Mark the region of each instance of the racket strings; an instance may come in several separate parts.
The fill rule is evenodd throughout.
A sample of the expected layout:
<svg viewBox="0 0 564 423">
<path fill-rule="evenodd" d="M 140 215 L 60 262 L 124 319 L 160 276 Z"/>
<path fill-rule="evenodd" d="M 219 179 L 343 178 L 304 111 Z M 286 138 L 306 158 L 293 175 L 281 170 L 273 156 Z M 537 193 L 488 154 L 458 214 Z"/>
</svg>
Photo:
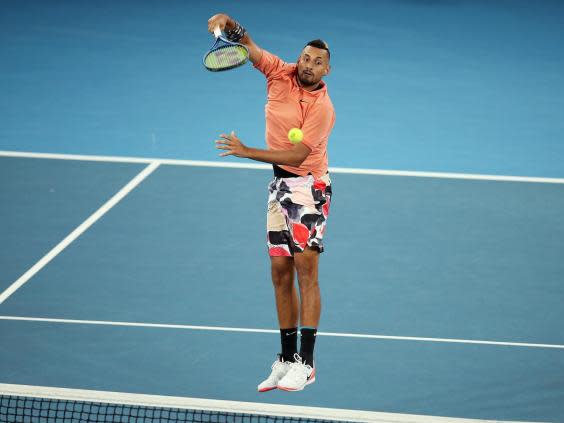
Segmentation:
<svg viewBox="0 0 564 423">
<path fill-rule="evenodd" d="M 226 46 L 222 46 L 209 52 L 204 59 L 204 65 L 211 70 L 220 70 L 238 66 L 246 62 L 248 58 L 248 51 L 243 46 L 235 45 L 228 45 Z"/>
</svg>

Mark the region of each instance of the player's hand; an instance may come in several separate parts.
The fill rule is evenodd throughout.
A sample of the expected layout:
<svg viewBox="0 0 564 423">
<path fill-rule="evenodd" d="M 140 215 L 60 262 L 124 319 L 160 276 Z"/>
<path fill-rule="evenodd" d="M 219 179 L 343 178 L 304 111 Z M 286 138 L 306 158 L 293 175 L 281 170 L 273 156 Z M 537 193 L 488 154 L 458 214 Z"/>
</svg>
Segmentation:
<svg viewBox="0 0 564 423">
<path fill-rule="evenodd" d="M 244 158 L 248 157 L 248 148 L 239 140 L 234 131 L 232 131 L 231 134 L 221 134 L 219 135 L 221 139 L 215 141 L 217 149 L 226 150 L 219 156 L 224 156 L 233 155 L 237 157 Z"/>
<path fill-rule="evenodd" d="M 214 31 L 215 27 L 219 26 L 222 31 L 224 30 L 231 20 L 231 19 L 228 15 L 224 14 L 217 14 L 213 16 L 208 20 L 208 31 L 212 33 L 214 33 Z"/>
</svg>

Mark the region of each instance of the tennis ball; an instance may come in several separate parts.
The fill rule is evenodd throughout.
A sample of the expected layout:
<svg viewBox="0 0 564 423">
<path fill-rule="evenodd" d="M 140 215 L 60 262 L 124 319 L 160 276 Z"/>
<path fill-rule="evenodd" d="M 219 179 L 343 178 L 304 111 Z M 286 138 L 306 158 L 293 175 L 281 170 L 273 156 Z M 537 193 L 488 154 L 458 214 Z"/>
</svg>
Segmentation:
<svg viewBox="0 0 564 423">
<path fill-rule="evenodd" d="M 288 133 L 288 138 L 291 143 L 294 144 L 300 143 L 303 139 L 303 132 L 298 128 L 292 128 Z"/>
</svg>

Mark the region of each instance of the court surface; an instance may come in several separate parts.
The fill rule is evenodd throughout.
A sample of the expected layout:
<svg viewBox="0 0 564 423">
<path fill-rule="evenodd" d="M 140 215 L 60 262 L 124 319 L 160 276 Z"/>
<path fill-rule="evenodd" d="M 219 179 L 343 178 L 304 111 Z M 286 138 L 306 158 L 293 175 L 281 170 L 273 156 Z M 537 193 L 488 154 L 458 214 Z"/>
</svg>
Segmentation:
<svg viewBox="0 0 564 423">
<path fill-rule="evenodd" d="M 443 416 L 458 419 L 564 422 L 564 129 L 562 115 L 564 108 L 564 6 L 558 1 L 541 1 L 533 9 L 528 2 L 434 1 L 353 1 L 320 8 L 292 1 L 285 5 L 259 2 L 170 2 L 165 6 L 150 1 L 96 2 L 6 2 L 0 15 L 2 42 L 0 161 L 0 391 L 26 386 L 202 399 L 246 403 L 365 411 L 366 421 L 431 422 Z M 207 18 L 222 10 L 239 17 L 263 46 L 292 62 L 306 40 L 324 36 L 332 47 L 332 72 L 326 79 L 338 115 L 329 150 L 334 194 L 320 270 L 323 311 L 316 347 L 317 382 L 300 393 L 255 392 L 280 347 L 264 232 L 267 188 L 272 173 L 269 167 L 231 158 L 220 161 L 212 144 L 218 133 L 234 129 L 250 146 L 264 145 L 264 79 L 251 66 L 214 76 L 202 70 L 201 57 L 212 40 L 205 30 Z M 271 31 L 293 22 L 296 30 Z M 236 96 L 246 99 L 242 107 L 232 107 Z"/>
<path fill-rule="evenodd" d="M 299 395 L 277 392 L 258 394 L 256 388 L 278 348 L 277 326 L 264 243 L 264 190 L 270 176 L 269 170 L 159 164 L 2 157 L 2 257 L 1 356 L 2 382 L 7 383 L 340 408 L 399 413 L 489 419 L 556 421 L 562 418 L 564 339 L 561 329 L 564 264 L 560 248 L 564 233 L 564 184 L 336 173 L 332 176 L 336 194 L 320 277 L 324 302 L 322 326 L 318 342 L 318 382 Z M 24 274 L 62 240 L 65 247 L 31 277 Z M 91 226 L 78 236 L 72 231 L 92 215 Z M 124 188 L 130 191 L 112 206 L 105 203 Z M 346 206 L 363 200 L 368 213 Z M 10 295 L 9 288 L 13 282 L 25 282 Z"/>
</svg>

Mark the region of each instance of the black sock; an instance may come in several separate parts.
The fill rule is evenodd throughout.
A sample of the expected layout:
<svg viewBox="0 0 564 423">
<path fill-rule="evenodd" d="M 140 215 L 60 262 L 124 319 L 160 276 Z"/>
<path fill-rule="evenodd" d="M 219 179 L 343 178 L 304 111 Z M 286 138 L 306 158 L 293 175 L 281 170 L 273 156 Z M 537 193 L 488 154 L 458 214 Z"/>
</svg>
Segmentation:
<svg viewBox="0 0 564 423">
<path fill-rule="evenodd" d="M 287 329 L 280 329 L 282 350 L 281 355 L 283 360 L 285 361 L 294 362 L 294 355 L 297 351 L 297 328 L 289 328 Z"/>
<path fill-rule="evenodd" d="M 301 340 L 300 355 L 304 364 L 307 364 L 313 367 L 313 355 L 314 349 L 317 330 L 316 328 L 308 327 L 302 327 L 300 333 L 301 331 Z"/>
</svg>

